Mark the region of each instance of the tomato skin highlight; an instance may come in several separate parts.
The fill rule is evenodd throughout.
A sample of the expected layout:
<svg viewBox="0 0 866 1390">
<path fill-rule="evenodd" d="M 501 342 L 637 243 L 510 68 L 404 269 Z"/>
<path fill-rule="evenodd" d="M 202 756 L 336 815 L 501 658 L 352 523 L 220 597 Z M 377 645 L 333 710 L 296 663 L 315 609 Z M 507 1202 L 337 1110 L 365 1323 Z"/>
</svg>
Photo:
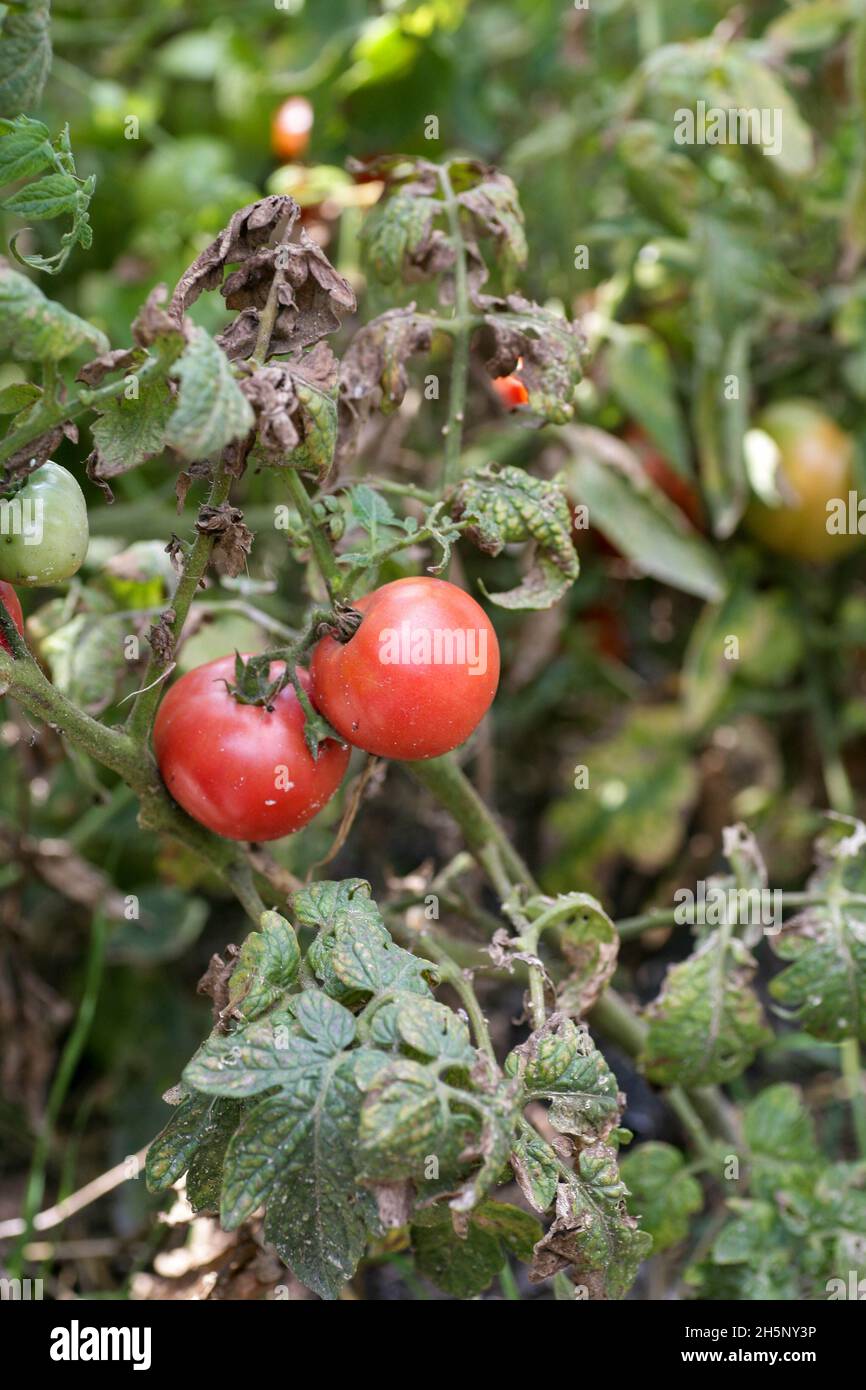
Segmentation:
<svg viewBox="0 0 866 1390">
<path fill-rule="evenodd" d="M 330 739 L 321 744 L 315 761 L 304 741 L 304 714 L 293 688 L 288 686 L 277 695 L 272 712 L 260 706 L 239 704 L 227 690 L 225 682 L 234 682 L 235 656 L 216 659 L 185 674 L 168 691 L 159 708 L 154 727 L 154 751 L 167 790 L 189 815 L 212 831 L 229 839 L 258 842 L 278 839 L 303 827 L 325 806 L 343 780 L 351 749 Z M 284 662 L 271 663 L 271 680 L 284 669 Z M 306 689 L 310 683 L 306 672 L 298 672 Z"/>
<path fill-rule="evenodd" d="M 811 563 L 827 563 L 840 558 L 863 543 L 861 535 L 827 531 L 827 504 L 832 498 L 847 501 L 849 491 L 855 487 L 853 439 L 811 401 L 794 399 L 771 404 L 754 423 L 773 439 L 781 452 L 776 485 L 785 502 L 775 508 L 756 498 L 748 506 L 744 519 L 747 530 L 773 552 Z"/>
<path fill-rule="evenodd" d="M 0 578 L 24 586 L 52 585 L 68 579 L 78 571 L 86 555 L 89 541 L 89 528 L 85 499 L 77 480 L 63 467 L 49 460 L 29 474 L 23 486 L 3 505 L 11 509 L 17 505 L 24 526 L 39 527 L 39 534 L 26 535 L 6 527 L 0 532 Z"/>
<path fill-rule="evenodd" d="M 4 581 L 0 581 L 0 598 L 3 602 L 9 614 L 22 637 L 24 633 L 22 608 L 17 595 L 13 587 Z M 0 650 L 10 651 L 9 644 L 0 630 Z"/>
<path fill-rule="evenodd" d="M 453 584 L 431 577 L 410 577 L 393 581 L 352 603 L 364 616 L 355 634 L 345 645 L 328 635 L 318 643 L 311 658 L 311 701 L 342 737 L 359 748 L 379 756 L 403 760 L 419 760 L 439 756 L 465 742 L 491 706 L 498 685 L 500 665 L 498 638 L 485 612 L 471 596 Z"/>
<path fill-rule="evenodd" d="M 529 403 L 528 391 L 523 381 L 513 373 L 505 376 L 494 378 L 492 384 L 503 406 L 510 411 Z"/>
<path fill-rule="evenodd" d="M 309 146 L 314 119 L 313 107 L 304 96 L 292 96 L 282 103 L 273 114 L 271 125 L 271 143 L 274 154 L 284 161 L 291 161 L 303 155 Z"/>
</svg>

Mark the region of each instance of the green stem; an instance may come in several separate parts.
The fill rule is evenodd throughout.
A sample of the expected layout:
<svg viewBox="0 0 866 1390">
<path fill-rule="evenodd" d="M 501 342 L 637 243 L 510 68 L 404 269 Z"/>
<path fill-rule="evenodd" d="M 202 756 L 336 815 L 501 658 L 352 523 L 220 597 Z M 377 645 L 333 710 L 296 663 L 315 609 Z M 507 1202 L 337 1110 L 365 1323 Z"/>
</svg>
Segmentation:
<svg viewBox="0 0 866 1390">
<path fill-rule="evenodd" d="M 329 597 L 333 602 L 343 591 L 343 578 L 340 573 L 332 550 L 324 536 L 319 522 L 314 511 L 312 501 L 297 470 L 290 468 L 285 471 L 289 493 L 304 525 L 316 563 L 326 587 Z"/>
<path fill-rule="evenodd" d="M 213 549 L 214 537 L 212 533 L 199 531 L 188 554 L 184 570 L 171 604 L 175 616 L 169 626 L 173 652 L 176 648 Z M 154 653 L 150 658 L 142 685 L 141 693 L 137 696 L 127 723 L 128 734 L 137 744 L 146 741 L 162 695 L 164 683 L 160 678 L 164 670 Z M 214 509 L 222 506 L 229 497 L 232 478 L 223 464 L 215 472 L 207 504 Z"/>
<path fill-rule="evenodd" d="M 469 848 L 486 871 L 501 898 L 513 899 L 515 885 L 521 885 L 532 896 L 540 891 L 527 867 L 496 820 L 451 757 L 446 757 L 404 764 L 414 777 L 442 803 L 461 827 Z M 633 1057 L 641 1052 L 647 1026 L 636 1016 L 622 997 L 609 987 L 589 1015 L 591 1024 Z M 716 1088 L 695 1088 L 685 1092 L 695 1110 L 709 1127 L 733 1145 L 741 1142 L 736 1113 Z"/>
<path fill-rule="evenodd" d="M 459 481 L 462 473 L 462 441 L 467 395 L 469 359 L 470 331 L 467 321 L 470 316 L 470 305 L 466 250 L 460 220 L 460 209 L 446 166 L 440 166 L 439 175 L 452 241 L 456 255 L 454 270 L 455 286 L 453 349 L 447 422 L 444 428 L 445 450 L 444 484 L 448 487 Z"/>
<path fill-rule="evenodd" d="M 864 1087 L 859 1043 L 856 1036 L 843 1040 L 840 1046 L 842 1074 L 851 1106 L 855 1133 L 860 1157 L 866 1160 L 866 1091 Z"/>
<path fill-rule="evenodd" d="M 422 951 L 439 966 L 442 980 L 450 985 L 458 995 L 469 1017 L 476 1043 L 494 1065 L 498 1065 L 487 1023 L 470 979 L 439 941 L 430 934 L 422 934 L 418 940 L 418 944 Z"/>
<path fill-rule="evenodd" d="M 74 1026 L 65 1044 L 49 1094 L 46 1110 L 38 1137 L 28 1179 L 22 1214 L 25 1226 L 9 1261 L 12 1277 L 20 1277 L 24 1248 L 32 1238 L 34 1218 L 41 1205 L 45 1188 L 46 1170 L 57 1119 L 79 1061 L 93 1020 L 103 971 L 108 924 L 99 912 L 92 917 L 90 941 L 83 992 Z"/>
</svg>

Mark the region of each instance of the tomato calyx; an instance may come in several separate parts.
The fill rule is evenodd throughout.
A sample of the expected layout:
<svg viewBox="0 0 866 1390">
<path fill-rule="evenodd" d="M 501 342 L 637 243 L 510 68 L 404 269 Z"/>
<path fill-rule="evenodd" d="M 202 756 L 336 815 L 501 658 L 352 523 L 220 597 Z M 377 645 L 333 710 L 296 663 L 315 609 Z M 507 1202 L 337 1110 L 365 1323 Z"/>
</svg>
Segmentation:
<svg viewBox="0 0 866 1390">
<path fill-rule="evenodd" d="M 332 620 L 322 621 L 317 628 L 317 636 L 321 638 L 329 635 L 343 645 L 347 644 L 356 633 L 363 617 L 362 613 L 348 604 L 338 601 L 334 603 Z"/>
<path fill-rule="evenodd" d="M 244 658 L 237 652 L 235 658 L 234 684 L 225 680 L 226 690 L 239 704 L 260 706 L 273 713 L 274 701 L 290 679 L 286 668 L 273 680 L 270 675 L 270 669 L 274 658 L 270 653 Z"/>
</svg>

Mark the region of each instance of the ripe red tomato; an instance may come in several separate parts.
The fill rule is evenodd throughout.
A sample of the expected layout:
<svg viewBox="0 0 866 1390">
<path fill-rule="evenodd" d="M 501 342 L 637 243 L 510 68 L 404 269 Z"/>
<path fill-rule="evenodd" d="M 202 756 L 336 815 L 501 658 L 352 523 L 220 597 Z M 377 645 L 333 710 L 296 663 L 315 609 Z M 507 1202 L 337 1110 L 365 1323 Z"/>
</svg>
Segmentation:
<svg viewBox="0 0 866 1390">
<path fill-rule="evenodd" d="M 511 410 L 528 403 L 529 395 L 524 383 L 517 375 L 511 374 L 493 379 L 493 386 L 505 408 Z"/>
<path fill-rule="evenodd" d="M 464 590 L 431 576 L 396 580 L 355 601 L 353 606 L 364 615 L 358 629 L 346 644 L 327 635 L 314 650 L 310 667 L 312 702 L 343 738 L 368 752 L 385 757 L 414 761 L 439 756 L 463 743 L 480 722 L 493 700 L 499 680 L 499 650 L 495 631 L 480 605 Z"/>
<path fill-rule="evenodd" d="M 0 581 L 0 597 L 19 632 L 23 637 L 23 616 L 21 606 L 17 595 L 13 587 L 4 581 Z M 0 649 L 10 651 L 9 645 L 0 630 Z"/>
<path fill-rule="evenodd" d="M 271 138 L 272 148 L 277 157 L 285 161 L 297 159 L 305 153 L 309 145 L 314 119 L 313 107 L 305 97 L 293 96 L 282 103 L 273 114 L 271 126 Z"/>
<path fill-rule="evenodd" d="M 182 676 L 167 693 L 159 709 L 154 728 L 154 749 L 162 776 L 171 795 L 196 820 L 222 836 L 235 840 L 264 841 L 278 839 L 302 827 L 321 810 L 341 783 L 350 755 L 349 748 L 330 739 L 321 745 L 315 761 L 304 740 L 304 714 L 291 685 L 280 692 L 271 711 L 256 705 L 238 703 L 224 684 L 234 680 L 235 657 L 227 656 L 200 666 Z M 269 669 L 272 680 L 284 669 L 284 663 L 274 662 Z M 305 688 L 310 684 L 306 673 L 301 673 Z"/>
</svg>

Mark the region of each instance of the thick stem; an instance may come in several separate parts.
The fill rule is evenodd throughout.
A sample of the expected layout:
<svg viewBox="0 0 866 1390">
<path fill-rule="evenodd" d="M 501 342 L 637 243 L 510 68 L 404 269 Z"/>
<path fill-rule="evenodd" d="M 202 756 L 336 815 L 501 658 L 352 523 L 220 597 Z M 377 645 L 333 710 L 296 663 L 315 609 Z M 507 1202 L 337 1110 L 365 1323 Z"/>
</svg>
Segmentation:
<svg viewBox="0 0 866 1390">
<path fill-rule="evenodd" d="M 308 537 L 316 563 L 326 587 L 329 597 L 334 601 L 343 591 L 343 579 L 337 566 L 334 555 L 322 532 L 319 522 L 315 515 L 311 499 L 299 474 L 295 469 L 289 468 L 286 472 L 287 486 L 293 502 L 299 513 Z"/>
</svg>

